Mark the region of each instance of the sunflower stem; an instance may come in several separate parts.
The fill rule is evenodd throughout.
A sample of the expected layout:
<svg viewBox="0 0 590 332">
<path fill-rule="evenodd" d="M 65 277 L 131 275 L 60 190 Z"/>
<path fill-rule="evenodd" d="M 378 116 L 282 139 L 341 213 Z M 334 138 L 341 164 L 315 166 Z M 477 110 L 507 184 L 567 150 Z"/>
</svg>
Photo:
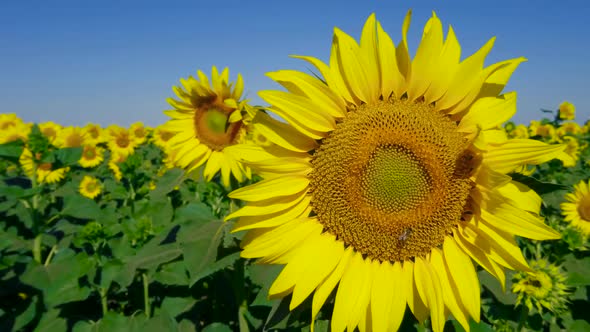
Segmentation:
<svg viewBox="0 0 590 332">
<path fill-rule="evenodd" d="M 146 273 L 142 273 L 143 284 L 144 296 L 144 310 L 147 318 L 151 317 L 150 316 L 150 312 L 149 293 L 149 282 L 148 277 Z"/>
<path fill-rule="evenodd" d="M 518 324 L 517 331 L 522 331 L 524 328 L 526 324 L 526 322 L 528 318 L 528 314 L 529 312 L 528 307 L 525 306 L 527 305 L 522 305 L 521 308 L 520 318 Z"/>
<path fill-rule="evenodd" d="M 103 317 L 107 314 L 108 310 L 107 300 L 107 288 L 100 288 L 101 305 L 102 309 Z"/>
<path fill-rule="evenodd" d="M 57 250 L 57 245 L 54 245 L 51 249 L 45 261 L 44 266 L 48 266 L 52 258 Z"/>
<path fill-rule="evenodd" d="M 35 238 L 33 242 L 33 246 L 32 251 L 34 260 L 38 263 L 42 263 L 41 262 L 42 259 L 41 254 L 42 234 L 38 234 Z"/>
</svg>

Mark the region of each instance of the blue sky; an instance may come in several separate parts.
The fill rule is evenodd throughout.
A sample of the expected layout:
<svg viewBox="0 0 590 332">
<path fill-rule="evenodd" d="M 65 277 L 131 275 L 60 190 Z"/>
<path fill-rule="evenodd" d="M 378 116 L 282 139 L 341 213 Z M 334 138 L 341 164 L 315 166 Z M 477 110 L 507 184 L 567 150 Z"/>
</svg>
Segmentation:
<svg viewBox="0 0 590 332">
<path fill-rule="evenodd" d="M 291 54 L 310 55 L 326 60 L 329 56 L 333 27 L 338 27 L 357 38 L 368 15 L 374 12 L 396 44 L 401 38 L 401 26 L 406 10 L 413 8 L 413 17 L 409 37 L 411 53 L 416 49 L 424 24 L 434 9 L 445 26 L 452 25 L 462 46 L 462 59 L 474 52 L 492 36 L 498 37 L 486 64 L 523 55 L 530 60 L 518 68 L 506 89 L 518 91 L 518 111 L 514 121 L 525 122 L 542 117 L 539 108 L 555 109 L 565 99 L 577 106 L 578 122 L 582 123 L 590 117 L 590 55 L 588 5 L 583 1 L 323 1 L 193 1 L 189 2 L 109 1 L 57 1 L 2 1 L 0 5 L 0 113 L 15 113 L 28 122 L 54 121 L 66 125 L 83 125 L 88 122 L 128 125 L 138 120 L 155 126 L 167 120 L 162 111 L 168 108 L 165 98 L 173 96 L 171 87 L 178 84 L 179 78 L 194 74 L 198 68 L 209 73 L 212 65 L 229 68 L 232 79 L 239 72 L 244 76 L 247 96 L 255 103 L 262 104 L 256 91 L 279 88 L 277 84 L 265 76 L 266 72 L 282 69 L 309 70 L 303 61 L 290 58 Z"/>
</svg>

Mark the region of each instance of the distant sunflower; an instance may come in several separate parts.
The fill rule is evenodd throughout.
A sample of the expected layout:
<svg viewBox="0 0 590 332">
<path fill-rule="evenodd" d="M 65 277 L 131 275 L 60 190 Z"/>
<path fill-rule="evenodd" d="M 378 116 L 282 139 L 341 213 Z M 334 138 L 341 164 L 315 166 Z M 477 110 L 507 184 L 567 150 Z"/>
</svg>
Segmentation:
<svg viewBox="0 0 590 332">
<path fill-rule="evenodd" d="M 557 135 L 561 138 L 566 135 L 578 135 L 582 133 L 582 129 L 578 123 L 574 122 L 565 122 L 560 125 L 560 126 L 556 131 Z"/>
<path fill-rule="evenodd" d="M 571 223 L 575 227 L 579 228 L 584 234 L 590 236 L 590 182 L 581 181 L 576 185 L 574 187 L 574 193 L 569 193 L 565 195 L 567 202 L 561 203 L 561 209 L 566 221 Z"/>
<path fill-rule="evenodd" d="M 104 149 L 100 147 L 93 145 L 85 145 L 83 148 L 82 155 L 79 161 L 80 165 L 85 168 L 92 168 L 98 166 L 104 159 Z"/>
<path fill-rule="evenodd" d="M 15 127 L 18 125 L 23 123 L 24 122 L 13 113 L 7 113 L 9 114 L 4 113 L 0 113 L 0 131 L 7 129 L 11 127 Z"/>
<path fill-rule="evenodd" d="M 569 155 L 571 158 L 571 160 L 564 160 L 563 162 L 565 167 L 573 167 L 576 165 L 579 158 L 581 149 L 578 140 L 574 137 L 570 136 L 566 136 L 562 138 L 566 146 L 565 153 Z"/>
<path fill-rule="evenodd" d="M 175 150 L 174 157 L 177 165 L 191 171 L 206 163 L 203 174 L 207 180 L 211 180 L 215 174 L 220 171 L 223 184 L 228 187 L 231 173 L 240 183 L 248 172 L 233 154 L 229 153 L 225 148 L 244 142 L 247 131 L 247 126 L 254 116 L 254 109 L 248 105 L 246 100 L 241 101 L 243 86 L 242 76 L 238 74 L 235 86 L 229 82 L 229 71 L 226 67 L 220 74 L 215 66 L 212 69 L 211 81 L 201 70 L 197 72 L 198 80 L 191 76 L 187 79 L 180 79 L 182 87 L 173 87 L 174 91 L 180 100 L 171 98 L 167 100 L 175 109 L 163 112 L 172 118 L 163 126 L 175 134 L 170 140 L 170 149 Z"/>
<path fill-rule="evenodd" d="M 528 129 L 525 125 L 521 124 L 520 124 L 516 126 L 515 127 L 509 134 L 510 139 L 511 138 L 515 138 L 524 139 L 529 138 Z"/>
<path fill-rule="evenodd" d="M 87 142 L 90 144 L 94 144 L 94 145 L 105 142 L 106 138 L 104 135 L 103 130 L 98 124 L 88 123 L 84 128 L 83 126 L 83 130 L 87 135 Z"/>
<path fill-rule="evenodd" d="M 47 121 L 49 122 L 41 123 L 38 125 L 41 132 L 48 139 L 51 144 L 55 145 L 58 135 L 63 128 L 62 126 L 51 121 Z"/>
<path fill-rule="evenodd" d="M 101 186 L 100 181 L 96 178 L 89 176 L 84 176 L 81 182 L 80 181 L 79 190 L 80 194 L 88 198 L 93 199 L 100 194 L 101 190 Z"/>
<path fill-rule="evenodd" d="M 60 148 L 80 147 L 87 143 L 88 134 L 81 128 L 69 126 L 71 127 L 66 127 L 59 131 L 54 145 Z"/>
<path fill-rule="evenodd" d="M 559 105 L 559 109 L 558 114 L 559 114 L 559 118 L 563 120 L 574 120 L 575 118 L 575 112 L 576 108 L 575 107 L 572 103 L 565 101 Z"/>
<path fill-rule="evenodd" d="M 154 129 L 152 140 L 154 144 L 164 150 L 166 150 L 169 145 L 170 139 L 175 136 L 175 132 L 168 130 L 162 126 L 158 126 L 158 127 Z"/>
<path fill-rule="evenodd" d="M 140 122 L 136 122 L 131 125 L 129 129 L 130 134 L 132 138 L 136 145 L 140 145 L 144 143 L 146 141 L 148 133 L 149 133 L 147 128 Z"/>
<path fill-rule="evenodd" d="M 127 156 L 133 154 L 137 144 L 134 140 L 129 131 L 125 128 L 116 125 L 112 125 L 107 128 L 107 144 L 110 151 L 116 154 L 121 155 Z"/>
<path fill-rule="evenodd" d="M 119 164 L 125 162 L 128 156 L 128 155 L 120 153 L 114 152 L 112 152 L 108 164 L 109 169 L 112 171 L 114 176 L 117 181 L 120 181 L 122 178 L 122 173 Z"/>
<path fill-rule="evenodd" d="M 56 183 L 62 180 L 67 172 L 69 171 L 69 167 L 57 168 L 52 163 L 46 162 L 41 162 L 39 156 L 33 158 L 33 154 L 29 149 L 25 148 L 20 156 L 19 161 L 26 175 L 30 178 L 36 177 L 36 181 L 40 183 Z"/>
<path fill-rule="evenodd" d="M 3 144 L 19 140 L 26 142 L 28 141 L 28 136 L 31 131 L 31 127 L 29 124 L 18 122 L 14 126 L 10 125 L 0 130 L 0 144 Z"/>
<path fill-rule="evenodd" d="M 564 147 L 527 139 L 508 140 L 500 125 L 510 119 L 516 110 L 516 93 L 500 94 L 511 74 L 525 58 L 517 58 L 483 67 L 485 58 L 493 45 L 493 38 L 473 55 L 460 62 L 460 46 L 451 27 L 444 42 L 442 24 L 435 14 L 427 23 L 415 57 L 410 59 L 406 38 L 410 20 L 410 12 L 404 21 L 402 42 L 396 47 L 372 14 L 362 30 L 360 44 L 339 29 L 335 29 L 329 65 L 309 56 L 297 56 L 318 68 L 318 77 L 297 71 L 283 70 L 267 74 L 289 91 L 261 91 L 260 96 L 271 105 L 270 111 L 287 121 L 289 125 L 267 116 L 257 116 L 253 125 L 283 151 L 251 148 L 242 158 L 251 160 L 254 171 L 265 170 L 265 180 L 232 192 L 229 197 L 246 201 L 247 205 L 226 218 L 239 218 L 233 231 L 249 230 L 242 242 L 244 258 L 260 258 L 261 263 L 286 265 L 268 292 L 273 299 L 291 294 L 290 309 L 294 309 L 312 294 L 312 321 L 336 287 L 331 323 L 332 331 L 396 330 L 400 325 L 407 305 L 420 322 L 430 315 L 433 331 L 442 331 L 449 312 L 465 329 L 469 329 L 469 318 L 480 321 L 480 286 L 473 260 L 504 284 L 506 269 L 529 270 L 514 235 L 538 240 L 559 238 L 559 234 L 544 223 L 539 214 L 541 199 L 535 192 L 506 175 L 522 165 L 543 163 L 563 153 Z"/>
</svg>

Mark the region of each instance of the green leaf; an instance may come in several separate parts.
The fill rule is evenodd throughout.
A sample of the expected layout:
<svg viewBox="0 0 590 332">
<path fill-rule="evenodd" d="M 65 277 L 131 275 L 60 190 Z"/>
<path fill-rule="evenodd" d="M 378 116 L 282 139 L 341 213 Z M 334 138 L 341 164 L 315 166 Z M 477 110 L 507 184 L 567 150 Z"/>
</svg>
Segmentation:
<svg viewBox="0 0 590 332">
<path fill-rule="evenodd" d="M 154 317 L 150 319 L 143 325 L 142 329 L 137 329 L 134 331 L 149 332 L 175 331 L 177 331 L 177 323 L 175 319 L 164 310 L 161 310 L 159 315 Z"/>
<path fill-rule="evenodd" d="M 257 295 L 254 301 L 249 306 L 263 306 L 272 307 L 276 301 L 268 299 L 268 292 L 272 284 L 284 267 L 281 265 L 270 265 L 254 264 L 248 266 L 246 271 L 252 283 L 261 287 L 261 289 L 257 291 Z"/>
<path fill-rule="evenodd" d="M 3 144 L 0 144 L 0 158 L 5 158 L 14 160 L 18 160 L 22 153 L 24 144 L 22 141 L 18 140 L 16 141 L 15 141 Z"/>
<path fill-rule="evenodd" d="M 192 203 L 188 204 L 176 209 L 174 219 L 174 223 L 178 224 L 191 223 L 191 224 L 198 223 L 205 223 L 210 221 L 216 219 L 213 214 L 211 210 L 206 204 L 200 203 Z"/>
<path fill-rule="evenodd" d="M 240 259 L 240 252 L 235 253 L 231 254 L 222 258 L 207 266 L 202 270 L 191 278 L 190 286 L 196 282 L 202 279 L 219 271 L 234 265 L 235 262 Z"/>
<path fill-rule="evenodd" d="M 161 305 L 161 309 L 164 310 L 172 316 L 175 317 L 185 312 L 190 310 L 197 302 L 197 300 L 191 297 L 184 298 L 174 297 L 165 297 Z"/>
<path fill-rule="evenodd" d="M 202 272 L 210 268 L 216 262 L 218 248 L 227 226 L 224 222 L 218 221 L 210 221 L 209 223 L 203 224 L 192 224 L 181 228 L 178 234 L 178 238 L 182 249 L 185 266 L 190 276 L 192 285 L 201 278 L 205 276 Z"/>
<path fill-rule="evenodd" d="M 232 330 L 228 325 L 221 323 L 216 322 L 208 325 L 203 328 L 202 332 L 232 332 Z"/>
<path fill-rule="evenodd" d="M 163 265 L 160 269 L 154 276 L 155 280 L 165 285 L 189 286 L 189 279 L 188 274 L 185 268 L 185 263 L 181 262 L 174 262 Z"/>
<path fill-rule="evenodd" d="M 568 272 L 568 284 L 572 286 L 581 286 L 590 285 L 590 256 L 578 259 L 573 255 L 571 254 L 564 257 L 565 259 L 563 266 Z"/>
<path fill-rule="evenodd" d="M 80 147 L 72 147 L 68 148 L 62 148 L 53 152 L 56 161 L 60 167 L 77 165 L 78 162 L 82 156 L 83 149 Z"/>
<path fill-rule="evenodd" d="M 178 325 L 178 331 L 181 332 L 196 332 L 196 329 L 194 324 L 190 321 L 186 319 L 183 319 Z"/>
<path fill-rule="evenodd" d="M 289 308 L 289 304 L 292 296 L 282 298 L 281 300 L 275 302 L 268 316 L 264 326 L 264 331 L 268 330 L 272 328 L 278 328 L 276 329 L 286 328 L 288 319 L 291 312 Z"/>
<path fill-rule="evenodd" d="M 80 286 L 79 282 L 79 278 L 87 274 L 89 270 L 93 268 L 93 264 L 85 253 L 76 254 L 70 249 L 63 249 L 58 251 L 50 265 L 46 266 L 32 262 L 30 266 L 21 277 L 22 282 L 33 286 L 41 290 L 44 295 L 44 302 L 49 308 L 64 303 L 85 300 L 89 296 L 91 292 L 89 288 Z"/>
<path fill-rule="evenodd" d="M 99 218 L 101 213 L 100 209 L 98 205 L 95 201 L 85 197 L 78 195 L 72 195 L 74 196 L 64 197 L 64 207 L 61 214 L 65 216 L 70 216 L 75 218 L 84 219 L 95 220 Z"/>
<path fill-rule="evenodd" d="M 484 286 L 491 292 L 498 301 L 504 304 L 511 305 L 515 305 L 516 301 L 516 295 L 510 291 L 511 287 L 511 282 L 510 277 L 507 277 L 506 286 L 506 292 L 503 291 L 500 282 L 487 272 L 482 270 L 478 272 L 478 276 L 481 283 Z"/>
<path fill-rule="evenodd" d="M 568 326 L 566 326 L 567 330 L 567 331 L 574 332 L 585 332 L 590 331 L 590 324 L 588 321 L 584 320 L 574 320 L 572 324 Z"/>
<path fill-rule="evenodd" d="M 65 319 L 59 317 L 60 310 L 51 310 L 44 314 L 41 319 L 34 331 L 37 332 L 45 332 L 66 331 L 67 329 L 67 324 Z"/>
<path fill-rule="evenodd" d="M 512 173 L 508 175 L 510 175 L 513 180 L 521 183 L 527 186 L 533 190 L 540 195 L 547 194 L 555 191 L 562 190 L 568 190 L 570 187 L 560 184 L 545 182 L 543 182 L 533 177 L 532 177 L 517 173 Z"/>
<path fill-rule="evenodd" d="M 156 188 L 150 192 L 150 198 L 157 200 L 166 195 L 173 190 L 177 186 L 181 184 L 184 179 L 185 174 L 183 170 L 175 168 L 166 173 L 161 177 L 158 180 L 156 184 Z"/>
<path fill-rule="evenodd" d="M 12 328 L 13 331 L 19 331 L 22 329 L 34 319 L 37 311 L 38 297 L 34 296 L 31 302 L 25 311 L 21 314 L 15 319 L 14 324 Z"/>
</svg>

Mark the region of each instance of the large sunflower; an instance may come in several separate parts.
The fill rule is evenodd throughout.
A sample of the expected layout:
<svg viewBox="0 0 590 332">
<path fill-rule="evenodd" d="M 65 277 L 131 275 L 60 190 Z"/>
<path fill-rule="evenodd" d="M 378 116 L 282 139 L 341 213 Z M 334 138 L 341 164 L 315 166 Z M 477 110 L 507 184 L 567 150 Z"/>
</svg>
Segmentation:
<svg viewBox="0 0 590 332">
<path fill-rule="evenodd" d="M 255 109 L 248 105 L 246 100 L 240 101 L 243 90 L 243 81 L 241 75 L 238 76 L 234 86 L 229 81 L 229 71 L 226 67 L 220 74 L 215 66 L 212 69 L 211 81 L 201 70 L 197 72 L 198 79 L 191 76 L 187 79 L 180 79 L 182 87 L 173 87 L 174 91 L 180 100 L 168 98 L 169 103 L 174 109 L 163 112 L 172 118 L 163 127 L 175 134 L 169 141 L 169 149 L 174 151 L 167 151 L 178 166 L 191 171 L 206 163 L 203 173 L 205 179 L 210 180 L 220 171 L 223 184 L 228 187 L 231 173 L 240 182 L 251 173 L 239 162 L 234 155 L 225 150 L 228 147 L 244 142 L 247 132 L 247 126 L 253 117 Z"/>
<path fill-rule="evenodd" d="M 561 209 L 566 221 L 571 223 L 575 227 L 579 228 L 582 233 L 590 237 L 590 181 L 581 181 L 576 185 L 574 187 L 574 193 L 568 193 L 565 197 L 567 201 L 561 204 Z"/>
<path fill-rule="evenodd" d="M 256 118 L 253 125 L 284 151 L 251 149 L 242 156 L 267 179 L 230 193 L 230 197 L 246 201 L 247 205 L 226 218 L 240 218 L 233 230 L 249 230 L 242 243 L 242 257 L 260 258 L 260 262 L 286 265 L 269 290 L 271 297 L 283 297 L 292 293 L 290 308 L 295 308 L 313 293 L 312 320 L 337 286 L 331 323 L 333 331 L 372 329 L 376 331 L 396 330 L 401 322 L 407 305 L 420 322 L 430 315 L 433 330 L 442 331 L 449 312 L 467 330 L 470 317 L 476 321 L 480 319 L 480 287 L 473 260 L 504 284 L 505 269 L 528 270 L 528 265 L 515 240 L 516 235 L 538 240 L 559 238 L 559 234 L 544 223 L 538 214 L 541 200 L 537 193 L 506 175 L 524 164 L 539 164 L 558 156 L 564 158 L 564 147 L 527 139 L 508 140 L 500 126 L 516 112 L 516 92 L 500 94 L 514 70 L 525 58 L 518 58 L 483 67 L 484 61 L 493 44 L 493 38 L 474 54 L 460 62 L 460 46 L 451 27 L 444 41 L 442 24 L 435 14 L 426 24 L 421 42 L 413 59 L 409 56 L 406 36 L 410 22 L 409 12 L 403 25 L 403 39 L 396 47 L 372 14 L 362 30 L 360 44 L 339 29 L 335 29 L 329 65 L 309 56 L 296 56 L 315 66 L 320 74 L 315 76 L 292 70 L 273 72 L 268 75 L 289 91 L 261 91 L 260 96 L 273 106 L 269 109 L 289 123 L 282 123 L 265 114 Z"/>
</svg>

